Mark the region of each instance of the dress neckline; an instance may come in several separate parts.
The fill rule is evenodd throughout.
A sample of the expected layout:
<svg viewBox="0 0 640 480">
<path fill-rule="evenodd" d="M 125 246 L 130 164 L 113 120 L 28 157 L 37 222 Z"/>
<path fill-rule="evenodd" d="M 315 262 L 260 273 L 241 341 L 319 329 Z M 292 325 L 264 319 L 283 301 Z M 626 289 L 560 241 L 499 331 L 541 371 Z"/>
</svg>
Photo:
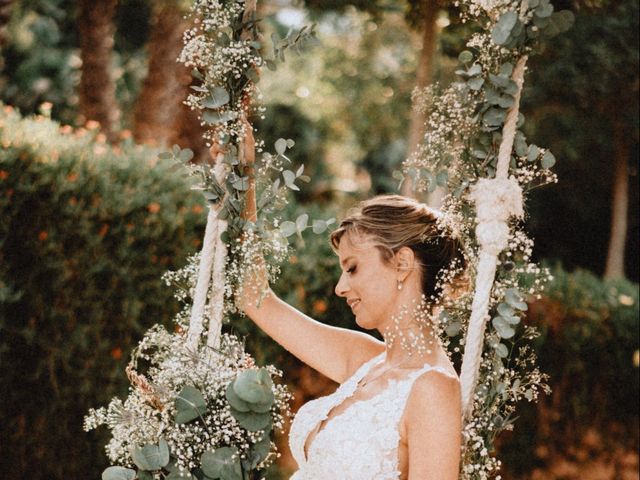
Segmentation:
<svg viewBox="0 0 640 480">
<path fill-rule="evenodd" d="M 344 410 L 333 416 L 330 414 L 341 406 L 354 395 L 363 379 L 371 369 L 386 360 L 386 351 L 383 352 L 362 364 L 356 372 L 338 388 L 346 390 L 342 394 L 338 396 L 337 402 L 330 407 L 325 414 L 307 434 L 302 445 L 304 460 L 308 462 L 308 455 L 316 439 L 327 427 L 331 422 L 347 413 L 356 405 L 372 401 L 387 392 L 390 386 L 406 381 L 410 380 L 411 374 L 433 370 L 438 371 L 448 376 L 457 377 L 443 367 L 426 362 L 420 367 L 414 368 L 404 377 L 400 379 L 389 379 L 384 388 L 370 397 L 357 400 L 348 405 Z M 333 395 L 338 395 L 338 390 Z"/>
</svg>

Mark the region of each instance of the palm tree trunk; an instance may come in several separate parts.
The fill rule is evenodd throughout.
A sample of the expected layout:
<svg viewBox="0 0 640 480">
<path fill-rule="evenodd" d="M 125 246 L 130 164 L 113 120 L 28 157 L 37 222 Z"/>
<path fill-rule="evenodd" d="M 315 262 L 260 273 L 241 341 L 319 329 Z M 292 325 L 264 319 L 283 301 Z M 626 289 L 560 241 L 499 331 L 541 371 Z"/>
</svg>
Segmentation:
<svg viewBox="0 0 640 480">
<path fill-rule="evenodd" d="M 436 20 L 439 7 L 437 2 L 433 0 L 423 0 L 423 4 L 419 10 L 424 14 L 421 22 L 422 48 L 419 58 L 416 73 L 416 88 L 421 89 L 427 86 L 432 81 L 437 31 L 436 26 Z M 411 110 L 408 143 L 408 152 L 409 156 L 413 155 L 416 151 L 422 140 L 424 133 L 424 123 L 425 119 L 422 114 L 414 109 Z M 402 195 L 413 196 L 413 187 L 411 177 L 406 177 L 403 183 L 401 191 Z"/>
<path fill-rule="evenodd" d="M 165 4 L 155 12 L 152 30 L 148 45 L 149 63 L 147 75 L 137 102 L 134 114 L 134 138 L 141 143 L 162 146 L 166 146 L 172 135 L 173 123 L 186 96 L 181 83 L 181 74 L 185 67 L 176 61 L 182 47 L 182 34 L 186 28 L 186 23 L 179 7 L 169 4 Z"/>
<path fill-rule="evenodd" d="M 626 275 L 624 271 L 625 249 L 627 235 L 629 184 L 628 156 L 630 148 L 630 140 L 625 128 L 624 120 L 616 119 L 613 125 L 613 133 L 612 138 L 613 142 L 614 170 L 613 189 L 611 209 L 611 226 L 609 243 L 604 278 L 622 278 Z"/>
<path fill-rule="evenodd" d="M 93 120 L 99 122 L 103 132 L 112 143 L 117 137 L 117 125 L 120 115 L 115 95 L 115 83 L 111 73 L 111 58 L 114 41 L 114 27 L 113 20 L 118 0 L 78 0 L 79 7 L 78 26 L 82 65 L 79 93 L 79 123 L 83 124 L 87 121 Z"/>
</svg>

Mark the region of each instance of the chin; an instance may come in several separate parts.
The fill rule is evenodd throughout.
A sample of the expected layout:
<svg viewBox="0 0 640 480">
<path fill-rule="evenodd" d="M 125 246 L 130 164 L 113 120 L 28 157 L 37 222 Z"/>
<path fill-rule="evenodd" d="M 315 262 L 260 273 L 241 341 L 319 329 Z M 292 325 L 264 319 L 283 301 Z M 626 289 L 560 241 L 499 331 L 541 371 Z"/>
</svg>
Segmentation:
<svg viewBox="0 0 640 480">
<path fill-rule="evenodd" d="M 356 324 L 361 328 L 366 330 L 370 330 L 375 329 L 375 327 L 370 320 L 366 317 L 356 315 L 355 320 Z"/>
</svg>

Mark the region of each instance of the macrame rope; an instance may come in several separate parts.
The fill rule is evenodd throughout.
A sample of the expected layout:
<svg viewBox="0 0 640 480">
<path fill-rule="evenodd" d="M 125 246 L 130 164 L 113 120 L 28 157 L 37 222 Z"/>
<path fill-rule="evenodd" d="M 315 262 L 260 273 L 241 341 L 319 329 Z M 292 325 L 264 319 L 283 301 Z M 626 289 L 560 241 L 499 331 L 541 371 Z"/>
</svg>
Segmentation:
<svg viewBox="0 0 640 480">
<path fill-rule="evenodd" d="M 502 141 L 500 145 L 495 179 L 482 178 L 472 187 L 470 197 L 476 203 L 476 235 L 480 248 L 472 310 L 465 342 L 465 347 L 460 378 L 463 414 L 466 419 L 471 418 L 473 407 L 473 398 L 482 356 L 484 335 L 490 304 L 490 296 L 495 276 L 498 255 L 508 245 L 509 233 L 508 221 L 511 216 L 523 217 L 522 191 L 515 177 L 508 178 L 508 172 L 519 113 L 519 105 L 527 56 L 523 56 L 518 61 L 512 73 L 512 79 L 517 85 L 513 106 L 508 111 L 502 131 Z"/>
<path fill-rule="evenodd" d="M 197 349 L 203 330 L 203 324 L 205 308 L 207 299 L 212 272 L 216 239 L 219 236 L 218 231 L 217 212 L 214 206 L 210 204 L 198 271 L 198 275 L 194 294 L 188 332 L 187 333 L 187 346 L 194 351 Z"/>
<path fill-rule="evenodd" d="M 208 299 L 209 301 L 207 313 L 209 320 L 207 336 L 207 346 L 215 349 L 219 347 L 224 309 L 225 279 L 225 269 L 227 254 L 227 248 L 221 237 L 227 227 L 227 222 L 218 218 L 217 212 L 222 202 L 222 198 L 218 204 L 209 206 L 209 211 L 201 255 L 187 336 L 187 346 L 193 350 L 197 350 L 203 331 L 203 325 Z M 222 154 L 217 154 L 214 175 L 219 184 L 224 185 L 226 173 Z M 247 0 L 243 20 L 247 23 L 256 9 L 256 0 Z M 242 141 L 239 146 L 239 156 L 242 163 L 244 155 L 244 146 Z M 246 30 L 242 33 L 243 37 L 250 35 L 250 31 Z"/>
<path fill-rule="evenodd" d="M 227 253 L 226 245 L 222 239 L 222 234 L 227 230 L 227 221 L 216 218 L 217 226 L 217 233 L 213 265 L 213 271 L 211 280 L 212 290 L 210 294 L 209 305 L 209 326 L 207 340 L 207 346 L 217 350 L 220 344 L 222 324 L 224 313 L 225 277 L 225 269 Z M 226 175 L 225 167 L 222 161 L 222 155 L 219 155 L 216 165 L 214 168 L 214 174 L 218 183 L 222 183 Z"/>
</svg>

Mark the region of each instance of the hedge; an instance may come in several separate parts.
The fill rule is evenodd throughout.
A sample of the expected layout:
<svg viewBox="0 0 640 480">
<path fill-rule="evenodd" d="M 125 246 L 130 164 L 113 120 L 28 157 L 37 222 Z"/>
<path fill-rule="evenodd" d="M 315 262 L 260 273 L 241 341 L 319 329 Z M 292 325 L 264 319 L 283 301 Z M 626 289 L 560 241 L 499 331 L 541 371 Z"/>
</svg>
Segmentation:
<svg viewBox="0 0 640 480">
<path fill-rule="evenodd" d="M 83 415 L 89 407 L 104 405 L 112 395 L 124 395 L 128 384 L 124 374 L 125 359 L 144 331 L 155 322 L 168 323 L 178 308 L 160 277 L 167 269 L 178 268 L 199 245 L 204 225 L 204 202 L 167 162 L 158 161 L 156 151 L 136 146 L 126 139 L 118 148 L 107 145 L 98 130 L 73 130 L 41 117 L 24 118 L 7 106 L 0 114 L 0 336 L 0 435 L 0 478 L 60 479 L 97 477 L 106 464 L 101 433 L 88 435 L 82 431 Z"/>
</svg>

